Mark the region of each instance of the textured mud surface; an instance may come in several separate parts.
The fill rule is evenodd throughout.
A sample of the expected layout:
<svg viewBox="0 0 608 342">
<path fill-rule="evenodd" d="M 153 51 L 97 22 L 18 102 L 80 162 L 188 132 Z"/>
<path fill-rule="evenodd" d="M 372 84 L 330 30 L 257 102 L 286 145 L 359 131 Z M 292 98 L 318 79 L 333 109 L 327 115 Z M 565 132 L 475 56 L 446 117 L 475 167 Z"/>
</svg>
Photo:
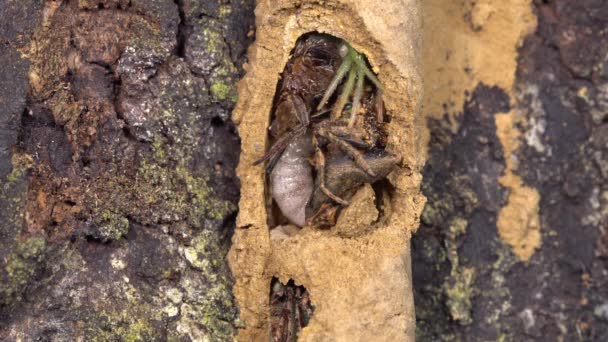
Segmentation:
<svg viewBox="0 0 608 342">
<path fill-rule="evenodd" d="M 236 333 L 238 311 L 231 292 L 232 280 L 225 258 L 234 223 L 239 192 L 235 172 L 240 143 L 229 115 L 236 100 L 235 83 L 241 75 L 245 49 L 252 39 L 253 1 L 214 2 L 178 1 L 75 0 L 71 1 L 4 1 L 0 6 L 0 17 L 10 19 L 0 24 L 0 59 L 4 64 L 0 95 L 0 339 L 5 340 L 199 340 L 229 340 Z"/>
<path fill-rule="evenodd" d="M 360 0 L 305 1 L 301 4 L 286 0 L 260 1 L 256 10 L 256 41 L 249 51 L 250 62 L 245 76 L 239 85 L 239 99 L 234 115 L 242 142 L 242 151 L 237 173 L 242 183 L 237 226 L 229 256 L 230 266 L 236 279 L 234 290 L 246 328 L 240 332 L 239 338 L 244 341 L 265 341 L 269 339 L 271 321 L 269 303 L 269 293 L 273 276 L 285 285 L 290 281 L 305 288 L 315 309 L 309 323 L 298 336 L 303 341 L 335 340 L 362 341 L 410 341 L 414 339 L 414 316 L 410 282 L 409 240 L 412 229 L 416 229 L 424 200 L 419 191 L 421 165 L 424 161 L 419 136 L 418 115 L 421 87 L 417 66 L 420 51 L 418 41 L 420 35 L 418 1 L 387 3 L 388 8 L 369 8 L 368 2 Z M 386 188 L 390 193 L 389 204 L 394 209 L 381 220 L 374 202 L 375 192 L 369 185 L 353 197 L 353 204 L 342 211 L 353 216 L 340 220 L 333 229 L 323 230 L 307 227 L 292 235 L 286 228 L 270 237 L 265 202 L 265 171 L 262 165 L 251 166 L 266 151 L 272 106 L 279 77 L 298 38 L 316 30 L 348 41 L 353 48 L 365 55 L 385 88 L 383 99 L 392 120 L 387 126 L 388 134 L 387 151 L 398 154 L 402 159 L 395 171 L 388 176 Z"/>
<path fill-rule="evenodd" d="M 429 201 L 423 214 L 421 227 L 413 239 L 413 269 L 419 341 L 446 340 L 480 341 L 493 340 L 602 340 L 608 335 L 607 264 L 608 191 L 606 187 L 608 158 L 606 103 L 608 75 L 608 38 L 606 30 L 608 7 L 605 1 L 589 0 L 579 2 L 545 1 L 532 4 L 538 19 L 538 29 L 524 41 L 520 49 L 514 88 L 488 87 L 480 84 L 465 102 L 463 109 L 444 107 L 453 119 L 430 119 L 431 139 L 428 164 L 425 169 L 423 190 Z M 526 262 L 498 233 L 497 220 L 511 190 L 499 181 L 507 167 L 506 148 L 496 125 L 497 112 L 510 113 L 520 145 L 510 157 L 515 159 L 513 173 L 522 179 L 525 186 L 536 190 L 540 196 L 538 212 L 542 242 Z M 517 231 L 519 222 L 512 222 L 506 227 Z M 493 2 L 481 2 L 492 10 Z"/>
</svg>

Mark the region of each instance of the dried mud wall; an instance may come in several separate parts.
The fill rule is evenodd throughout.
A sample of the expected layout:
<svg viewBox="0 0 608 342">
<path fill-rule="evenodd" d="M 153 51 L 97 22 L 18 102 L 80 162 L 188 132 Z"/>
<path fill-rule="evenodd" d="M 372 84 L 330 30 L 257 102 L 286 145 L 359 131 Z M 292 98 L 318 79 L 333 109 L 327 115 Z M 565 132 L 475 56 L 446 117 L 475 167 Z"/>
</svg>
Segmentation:
<svg viewBox="0 0 608 342">
<path fill-rule="evenodd" d="M 418 70 L 420 47 L 419 5 L 417 1 L 388 2 L 385 7 L 370 7 L 368 1 L 260 1 L 256 9 L 256 40 L 248 52 L 249 59 L 246 76 L 239 85 L 239 101 L 233 115 L 242 141 L 241 157 L 237 172 L 242 185 L 237 224 L 229 259 L 236 281 L 234 292 L 240 307 L 240 317 L 247 326 L 238 336 L 243 341 L 263 341 L 269 338 L 269 296 L 272 277 L 277 277 L 284 283 L 291 279 L 306 288 L 315 310 L 309 325 L 302 330 L 299 339 L 305 341 L 332 340 L 357 341 L 382 340 L 413 340 L 415 329 L 410 271 L 409 240 L 412 232 L 416 229 L 424 200 L 419 191 L 421 167 L 424 163 L 418 116 L 422 87 Z M 393 188 L 391 202 L 392 212 L 385 222 L 371 230 L 361 228 L 376 222 L 378 214 L 363 195 L 361 204 L 366 210 L 347 210 L 341 215 L 350 215 L 347 226 L 323 231 L 305 228 L 296 235 L 280 240 L 270 239 L 265 202 L 265 172 L 263 166 L 251 166 L 264 153 L 267 145 L 267 134 L 274 95 L 279 77 L 298 38 L 302 35 L 313 31 L 330 34 L 348 41 L 353 47 L 367 56 L 385 89 L 383 96 L 387 110 L 393 117 L 388 127 L 389 135 L 387 150 L 404 157 L 400 167 L 388 177 Z M 340 231 L 364 232 L 340 235 Z"/>
</svg>

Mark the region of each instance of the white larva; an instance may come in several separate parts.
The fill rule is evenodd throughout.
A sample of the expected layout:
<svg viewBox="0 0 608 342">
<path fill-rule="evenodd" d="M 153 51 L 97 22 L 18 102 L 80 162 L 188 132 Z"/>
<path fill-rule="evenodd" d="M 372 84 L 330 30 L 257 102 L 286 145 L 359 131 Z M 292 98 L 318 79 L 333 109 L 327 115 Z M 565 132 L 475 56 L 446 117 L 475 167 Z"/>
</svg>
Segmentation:
<svg viewBox="0 0 608 342">
<path fill-rule="evenodd" d="M 306 205 L 310 198 L 313 190 L 314 184 L 311 165 L 309 159 L 313 151 L 310 134 L 306 134 L 292 140 L 285 149 L 273 169 L 270 175 L 270 180 L 272 191 L 272 196 L 276 202 L 284 216 L 292 223 L 301 227 L 304 226 L 306 221 L 305 212 Z"/>
</svg>

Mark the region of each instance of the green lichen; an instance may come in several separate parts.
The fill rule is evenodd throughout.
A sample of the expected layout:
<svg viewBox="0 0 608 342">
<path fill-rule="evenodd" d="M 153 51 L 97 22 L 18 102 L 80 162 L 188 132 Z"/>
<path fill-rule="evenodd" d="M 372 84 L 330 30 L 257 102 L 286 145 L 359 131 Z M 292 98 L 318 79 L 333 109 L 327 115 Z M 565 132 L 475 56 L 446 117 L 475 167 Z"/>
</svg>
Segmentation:
<svg viewBox="0 0 608 342">
<path fill-rule="evenodd" d="M 206 274 L 212 275 L 222 261 L 217 259 L 223 255 L 218 247 L 217 239 L 210 233 L 206 231 L 203 231 L 193 239 L 189 247 L 185 248 L 184 253 L 185 258 L 190 264 L 194 268 L 202 271 Z"/>
<path fill-rule="evenodd" d="M 18 166 L 14 166 L 12 170 L 7 176 L 6 179 L 8 183 L 14 183 L 19 180 L 23 179 L 23 177 L 25 174 L 27 170 L 24 168 Z"/>
<path fill-rule="evenodd" d="M 223 341 L 229 341 L 234 340 L 236 331 L 234 322 L 235 316 L 227 320 L 226 313 L 226 307 L 222 306 L 214 305 L 212 298 L 200 298 L 205 301 L 200 304 L 181 304 L 181 315 L 178 324 L 182 328 L 181 335 L 189 336 L 191 340 L 198 341 L 212 340 Z M 180 335 L 174 334 L 175 338 Z"/>
<path fill-rule="evenodd" d="M 69 122 L 72 122 L 78 119 L 81 109 L 79 104 L 70 92 L 70 84 L 61 84 L 60 88 L 53 95 L 47 102 L 47 103 L 52 111 L 54 119 L 56 120 L 57 124 L 64 125 Z M 71 129 L 74 124 L 72 123 L 66 128 Z"/>
<path fill-rule="evenodd" d="M 152 25 L 142 16 L 134 16 L 130 26 L 130 32 L 129 47 L 137 51 L 146 51 L 141 55 L 149 55 L 151 53 L 159 57 L 167 56 L 170 52 L 164 44 L 163 36 L 161 36 L 162 32 L 158 31 L 158 27 Z"/>
<path fill-rule="evenodd" d="M 231 5 L 220 5 L 219 8 L 219 18 L 222 19 L 227 18 L 232 12 L 232 8 L 229 6 Z"/>
<path fill-rule="evenodd" d="M 97 220 L 97 229 L 98 237 L 104 242 L 121 239 L 124 236 L 126 236 L 129 230 L 129 222 L 127 218 L 121 215 L 111 211 L 108 209 L 104 209 L 101 213 Z"/>
<path fill-rule="evenodd" d="M 152 161 L 144 159 L 136 177 L 136 183 L 135 190 L 137 197 L 147 205 L 157 209 L 150 212 L 153 221 L 160 222 L 164 220 L 187 220 L 193 227 L 202 228 L 206 220 L 220 220 L 236 210 L 235 206 L 232 202 L 221 199 L 214 195 L 214 191 L 209 185 L 208 178 L 201 176 L 196 176 L 183 167 L 171 168 L 164 167 Z"/>
<path fill-rule="evenodd" d="M 446 296 L 446 304 L 452 318 L 464 325 L 472 323 L 472 319 L 471 315 L 473 288 L 475 269 L 467 267 L 462 267 L 459 260 L 457 239 L 460 235 L 465 234 L 468 223 L 464 218 L 456 217 L 449 222 L 445 242 L 446 246 L 447 256 L 450 261 L 451 267 L 450 275 L 443 284 L 443 288 Z"/>
<path fill-rule="evenodd" d="M 453 210 L 454 206 L 451 197 L 444 197 L 444 198 L 433 201 L 434 202 L 428 201 L 423 210 L 421 218 L 422 222 L 428 225 L 435 225 L 439 226 L 445 219 Z"/>
<path fill-rule="evenodd" d="M 182 305 L 182 312 L 180 324 L 187 331 L 189 336 L 195 340 L 211 337 L 218 340 L 232 340 L 235 333 L 235 321 L 237 317 L 234 307 L 235 306 L 230 287 L 229 271 L 224 258 L 225 251 L 220 248 L 221 245 L 216 234 L 208 231 L 201 231 L 194 238 L 188 247 L 184 248 L 183 254 L 191 268 L 196 269 L 197 273 L 187 273 L 181 284 L 184 291 L 184 300 L 186 304 Z M 205 291 L 201 293 L 201 286 L 205 287 Z M 205 329 L 198 327 L 201 322 Z"/>
<path fill-rule="evenodd" d="M 210 89 L 211 93 L 215 100 L 224 101 L 229 100 L 232 104 L 236 103 L 237 96 L 236 89 L 234 86 L 235 78 L 237 71 L 230 59 L 228 54 L 224 52 L 223 57 L 224 61 L 223 66 L 214 69 L 209 79 L 211 83 Z"/>
<path fill-rule="evenodd" d="M 41 235 L 34 235 L 21 242 L 17 242 L 14 251 L 6 259 L 4 268 L 4 272 L 0 272 L 0 303 L 7 305 L 12 303 L 17 300 L 21 292 L 35 274 L 38 268 L 38 264 L 44 259 L 44 253 L 46 246 L 46 240 Z"/>
<path fill-rule="evenodd" d="M 222 83 L 217 82 L 211 85 L 211 91 L 213 95 L 217 98 L 221 100 L 227 100 L 232 90 L 232 87 Z"/>
<path fill-rule="evenodd" d="M 474 282 L 475 270 L 474 268 L 460 267 L 452 270 L 450 278 L 443 285 L 445 293 L 447 297 L 446 304 L 450 312 L 451 318 L 463 325 L 466 325 L 472 323 L 471 311 L 472 307 L 473 286 Z"/>
<path fill-rule="evenodd" d="M 139 315 L 134 316 L 132 311 L 124 310 L 119 312 L 102 312 L 96 317 L 88 321 L 88 327 L 85 329 L 87 340 L 95 342 L 110 341 L 139 342 L 154 340 L 154 330 L 148 317 L 139 317 Z"/>
<path fill-rule="evenodd" d="M 460 264 L 458 252 L 458 247 L 457 238 L 461 235 L 466 233 L 466 228 L 468 223 L 465 219 L 458 217 L 452 219 L 448 225 L 448 228 L 446 232 L 446 237 L 444 241 L 446 253 L 451 265 L 453 272 L 458 270 Z"/>
<path fill-rule="evenodd" d="M 161 160 L 161 161 L 166 159 L 166 155 L 165 150 L 163 146 L 165 143 L 161 137 L 155 136 L 152 145 L 154 152 L 154 156 L 156 160 Z"/>
</svg>

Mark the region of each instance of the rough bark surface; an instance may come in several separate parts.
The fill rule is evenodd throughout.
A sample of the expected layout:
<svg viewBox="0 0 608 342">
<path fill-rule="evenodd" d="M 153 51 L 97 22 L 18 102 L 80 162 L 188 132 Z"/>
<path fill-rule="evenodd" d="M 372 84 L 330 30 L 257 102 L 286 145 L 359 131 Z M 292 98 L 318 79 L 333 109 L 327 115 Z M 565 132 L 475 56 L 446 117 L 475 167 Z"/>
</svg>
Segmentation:
<svg viewBox="0 0 608 342">
<path fill-rule="evenodd" d="M 454 134 L 451 119 L 430 120 L 431 138 L 428 163 L 425 170 L 423 190 L 429 201 L 422 217 L 423 224 L 413 239 L 413 266 L 419 341 L 447 340 L 478 341 L 578 340 L 599 341 L 608 337 L 608 258 L 608 139 L 608 37 L 607 33 L 608 3 L 600 0 L 580 1 L 538 1 L 533 4 L 539 21 L 537 30 L 526 39 L 520 50 L 514 91 L 479 84 L 456 119 L 458 128 Z M 518 122 L 512 129 L 521 131 L 521 145 L 514 153 L 518 166 L 514 172 L 540 194 L 539 213 L 542 243 L 527 261 L 519 259 L 516 250 L 504 242 L 498 234 L 497 222 L 500 209 L 506 205 L 510 189 L 502 185 L 500 179 L 507 165 L 497 134 L 497 113 L 511 111 Z M 511 222 L 514 229 L 518 222 Z"/>
<path fill-rule="evenodd" d="M 128 0 L 87 0 L 53 1 L 30 0 L 0 2 L 0 58 L 3 72 L 0 81 L 0 340 L 98 340 L 102 341 L 231 340 L 235 334 L 239 315 L 231 291 L 233 282 L 225 257 L 234 225 L 239 190 L 235 172 L 240 143 L 229 115 L 236 100 L 235 86 L 253 30 L 253 1 Z"/>
</svg>

